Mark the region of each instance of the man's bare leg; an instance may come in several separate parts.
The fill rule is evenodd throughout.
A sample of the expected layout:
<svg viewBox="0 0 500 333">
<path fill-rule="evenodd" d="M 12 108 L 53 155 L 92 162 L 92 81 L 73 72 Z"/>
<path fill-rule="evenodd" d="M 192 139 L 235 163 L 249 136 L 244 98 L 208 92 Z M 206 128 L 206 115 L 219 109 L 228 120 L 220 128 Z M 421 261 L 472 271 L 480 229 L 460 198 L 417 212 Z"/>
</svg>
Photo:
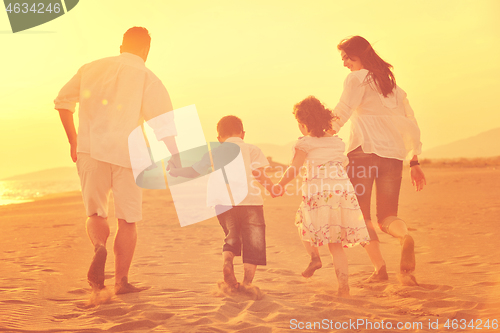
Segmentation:
<svg viewBox="0 0 500 333">
<path fill-rule="evenodd" d="M 306 241 L 302 240 L 303 244 L 306 250 L 310 256 L 311 258 L 310 262 L 307 268 L 302 272 L 302 276 L 308 278 L 312 276 L 316 270 L 322 267 L 322 264 L 320 256 L 318 247 L 311 246 L 310 241 Z"/>
<path fill-rule="evenodd" d="M 115 266 L 115 294 L 123 294 L 137 292 L 147 289 L 148 288 L 137 288 L 128 283 L 128 274 L 136 246 L 137 238 L 136 223 L 128 223 L 122 219 L 118 219 L 118 227 L 114 242 Z"/>
<path fill-rule="evenodd" d="M 110 232 L 108 223 L 106 218 L 100 217 L 95 214 L 87 218 L 86 225 L 87 233 L 94 247 L 94 251 L 95 253 L 87 274 L 88 281 L 92 288 L 96 290 L 104 289 L 105 271 L 105 264 L 107 256 L 106 243 Z"/>
<path fill-rule="evenodd" d="M 224 282 L 232 289 L 238 289 L 239 285 L 235 276 L 233 263 L 234 255 L 231 251 L 223 251 L 223 270 Z"/>
</svg>

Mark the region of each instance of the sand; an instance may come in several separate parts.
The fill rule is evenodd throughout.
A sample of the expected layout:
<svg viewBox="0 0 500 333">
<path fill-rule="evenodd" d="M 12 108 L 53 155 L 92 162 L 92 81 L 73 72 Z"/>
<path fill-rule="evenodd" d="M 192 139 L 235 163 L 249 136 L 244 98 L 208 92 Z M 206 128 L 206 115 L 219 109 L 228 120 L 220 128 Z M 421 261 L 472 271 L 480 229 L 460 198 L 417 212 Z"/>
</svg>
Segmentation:
<svg viewBox="0 0 500 333">
<path fill-rule="evenodd" d="M 411 188 L 406 169 L 404 174 L 399 216 L 407 221 L 416 244 L 417 280 L 421 286 L 408 287 L 399 285 L 396 275 L 399 265 L 399 241 L 379 231 L 381 246 L 388 267 L 389 282 L 367 284 L 363 282 L 373 270 L 365 251 L 359 246 L 348 250 L 351 292 L 351 298 L 336 297 L 337 282 L 327 249 L 321 249 L 323 267 L 307 280 L 300 275 L 309 262 L 297 234 L 293 221 L 300 197 L 288 196 L 275 199 L 265 197 L 265 214 L 267 226 L 267 266 L 258 268 L 254 282 L 263 291 L 263 298 L 257 301 L 247 294 L 226 294 L 217 285 L 222 279 L 221 249 L 223 233 L 215 218 L 182 229 L 179 225 L 168 190 L 147 190 L 144 196 L 144 221 L 138 226 L 139 238 L 128 281 L 139 286 L 150 286 L 148 290 L 136 294 L 116 295 L 103 293 L 99 299 L 102 304 L 93 299 L 85 276 L 93 253 L 84 228 L 85 212 L 78 192 L 50 196 L 34 202 L 0 207 L 0 332 L 249 332 L 332 331 L 343 326 L 349 332 L 406 332 L 455 331 L 451 325 L 455 323 L 458 331 L 475 331 L 479 327 L 495 331 L 493 319 L 500 320 L 500 251 L 496 246 L 499 228 L 500 204 L 500 170 L 491 168 L 426 168 L 427 187 L 418 194 Z M 107 246 L 109 254 L 106 269 L 106 284 L 111 291 L 114 283 L 111 238 Z M 236 277 L 241 280 L 243 271 L 242 259 L 236 258 L 235 263 Z M 117 230 L 111 213 L 111 235 Z M 408 326 L 406 330 L 396 330 L 398 322 Z M 444 328 L 448 319 L 450 329 Z"/>
</svg>

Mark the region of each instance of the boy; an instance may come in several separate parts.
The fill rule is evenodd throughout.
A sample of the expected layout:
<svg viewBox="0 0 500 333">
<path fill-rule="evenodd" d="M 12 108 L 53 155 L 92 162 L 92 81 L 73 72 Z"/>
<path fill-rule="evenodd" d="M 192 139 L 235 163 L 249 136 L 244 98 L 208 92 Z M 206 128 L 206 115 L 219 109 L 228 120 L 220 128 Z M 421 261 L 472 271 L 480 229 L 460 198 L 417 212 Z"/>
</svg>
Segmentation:
<svg viewBox="0 0 500 333">
<path fill-rule="evenodd" d="M 245 168 L 246 180 L 236 178 L 236 182 L 246 182 L 248 193 L 241 202 L 230 205 L 219 205 L 215 207 L 219 222 L 223 229 L 225 234 L 223 249 L 223 274 L 225 283 L 230 287 L 232 291 L 237 290 L 240 286 L 235 276 L 233 265 L 234 256 L 240 256 L 243 251 L 244 275 L 242 284 L 243 290 L 251 288 L 257 265 L 266 265 L 265 224 L 263 212 L 263 202 L 260 189 L 254 182 L 258 182 L 272 194 L 273 183 L 263 169 L 270 164 L 260 149 L 254 145 L 248 144 L 243 141 L 245 133 L 241 119 L 231 115 L 222 118 L 217 125 L 218 141 L 222 143 L 232 143 L 239 147 Z M 180 176 L 190 178 L 194 178 L 206 173 L 211 166 L 210 155 L 206 153 L 202 160 L 187 168 L 175 168 L 170 165 L 170 175 L 175 177 Z M 220 158 L 224 153 L 223 145 L 211 151 L 215 167 L 217 169 L 217 160 L 227 160 L 228 156 Z M 236 198 L 235 190 L 231 187 L 233 198 Z"/>
</svg>

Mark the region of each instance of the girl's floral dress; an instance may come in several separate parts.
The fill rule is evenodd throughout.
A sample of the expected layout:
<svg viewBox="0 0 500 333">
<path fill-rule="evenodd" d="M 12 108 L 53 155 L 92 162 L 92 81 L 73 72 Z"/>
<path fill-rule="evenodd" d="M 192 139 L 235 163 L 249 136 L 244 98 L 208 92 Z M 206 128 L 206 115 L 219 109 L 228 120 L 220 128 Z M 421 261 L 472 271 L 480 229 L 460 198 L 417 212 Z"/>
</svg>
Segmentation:
<svg viewBox="0 0 500 333">
<path fill-rule="evenodd" d="M 344 154 L 345 146 L 341 139 L 336 136 L 319 138 L 306 136 L 301 138 L 294 144 L 293 151 L 297 149 L 307 153 L 306 160 L 302 171 L 303 175 L 302 190 L 302 201 L 296 214 L 295 223 L 303 240 L 310 242 L 312 246 L 319 246 L 330 243 L 342 243 L 346 247 L 368 242 L 370 239 L 354 190 L 344 166 L 347 165 L 348 159 Z"/>
</svg>

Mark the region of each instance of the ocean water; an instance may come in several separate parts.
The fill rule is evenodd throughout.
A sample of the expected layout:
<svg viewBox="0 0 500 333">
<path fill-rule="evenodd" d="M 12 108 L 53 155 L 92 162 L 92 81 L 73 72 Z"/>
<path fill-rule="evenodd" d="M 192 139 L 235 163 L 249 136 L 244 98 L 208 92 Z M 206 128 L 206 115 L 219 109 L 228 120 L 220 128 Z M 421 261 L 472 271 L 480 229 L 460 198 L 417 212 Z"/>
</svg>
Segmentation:
<svg viewBox="0 0 500 333">
<path fill-rule="evenodd" d="M 10 180 L 0 181 L 0 205 L 5 205 L 33 201 L 34 199 L 45 195 L 80 190 L 80 185 L 78 180 L 67 180 L 45 181 Z"/>
</svg>

